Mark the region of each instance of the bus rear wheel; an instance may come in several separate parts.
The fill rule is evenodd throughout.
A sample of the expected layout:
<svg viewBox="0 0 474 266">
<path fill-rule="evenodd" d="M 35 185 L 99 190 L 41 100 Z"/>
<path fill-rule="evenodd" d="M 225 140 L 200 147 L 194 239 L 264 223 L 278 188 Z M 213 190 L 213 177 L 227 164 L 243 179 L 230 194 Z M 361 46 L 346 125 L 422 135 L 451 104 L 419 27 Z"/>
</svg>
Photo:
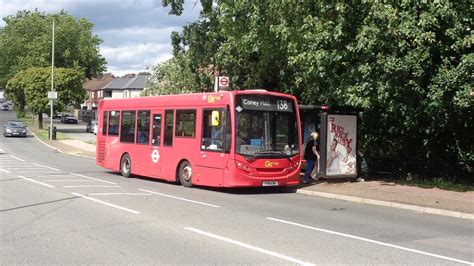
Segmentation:
<svg viewBox="0 0 474 266">
<path fill-rule="evenodd" d="M 123 155 L 121 160 L 120 167 L 120 171 L 122 176 L 128 178 L 130 177 L 131 173 L 131 160 L 129 155 L 128 154 L 124 154 L 126 155 Z"/>
<path fill-rule="evenodd" d="M 181 184 L 185 187 L 192 187 L 192 168 L 191 164 L 187 161 L 185 161 L 180 164 L 179 173 L 179 179 Z"/>
</svg>

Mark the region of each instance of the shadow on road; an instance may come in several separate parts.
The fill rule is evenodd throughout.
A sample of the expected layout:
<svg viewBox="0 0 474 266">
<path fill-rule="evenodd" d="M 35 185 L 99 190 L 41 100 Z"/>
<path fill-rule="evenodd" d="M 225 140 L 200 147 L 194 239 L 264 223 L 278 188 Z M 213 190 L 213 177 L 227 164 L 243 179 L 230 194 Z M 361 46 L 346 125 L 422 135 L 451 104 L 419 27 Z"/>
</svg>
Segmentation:
<svg viewBox="0 0 474 266">
<path fill-rule="evenodd" d="M 299 186 L 285 187 L 268 187 L 246 188 L 247 187 L 241 188 L 220 188 L 200 186 L 194 186 L 190 189 L 198 189 L 216 192 L 220 193 L 224 193 L 240 195 L 269 194 L 282 194 L 295 193 Z M 181 186 L 181 183 L 172 182 L 164 180 L 147 177 L 133 175 L 131 178 L 135 178 L 143 180 L 176 186 Z M 121 176 L 120 173 L 112 172 L 111 171 L 107 173 L 118 175 L 116 176 Z"/>
</svg>

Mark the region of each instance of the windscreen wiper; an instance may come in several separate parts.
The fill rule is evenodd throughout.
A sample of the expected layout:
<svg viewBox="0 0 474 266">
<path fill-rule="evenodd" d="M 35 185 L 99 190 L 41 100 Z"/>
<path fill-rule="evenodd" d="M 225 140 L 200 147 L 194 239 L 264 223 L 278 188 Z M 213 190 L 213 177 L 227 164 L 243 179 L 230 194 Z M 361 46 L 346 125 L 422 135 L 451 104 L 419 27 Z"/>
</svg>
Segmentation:
<svg viewBox="0 0 474 266">
<path fill-rule="evenodd" d="M 257 157 L 261 157 L 270 156 L 273 158 L 282 158 L 282 155 L 285 159 L 286 157 L 291 163 L 291 159 L 290 155 L 289 155 L 282 151 L 264 150 L 260 151 L 258 151 L 254 153 L 254 156 Z"/>
</svg>

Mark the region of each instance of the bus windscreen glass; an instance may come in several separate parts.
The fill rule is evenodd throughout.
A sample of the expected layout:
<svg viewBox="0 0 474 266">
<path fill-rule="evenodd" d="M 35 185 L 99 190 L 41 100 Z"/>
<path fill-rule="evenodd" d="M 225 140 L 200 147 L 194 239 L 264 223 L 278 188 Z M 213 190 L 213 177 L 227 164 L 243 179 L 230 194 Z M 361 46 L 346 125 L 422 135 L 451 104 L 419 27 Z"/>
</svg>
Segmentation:
<svg viewBox="0 0 474 266">
<path fill-rule="evenodd" d="M 267 95 L 236 95 L 236 146 L 236 153 L 250 157 L 282 158 L 294 156 L 299 153 L 299 140 L 297 115 L 293 100 L 289 98 Z"/>
</svg>

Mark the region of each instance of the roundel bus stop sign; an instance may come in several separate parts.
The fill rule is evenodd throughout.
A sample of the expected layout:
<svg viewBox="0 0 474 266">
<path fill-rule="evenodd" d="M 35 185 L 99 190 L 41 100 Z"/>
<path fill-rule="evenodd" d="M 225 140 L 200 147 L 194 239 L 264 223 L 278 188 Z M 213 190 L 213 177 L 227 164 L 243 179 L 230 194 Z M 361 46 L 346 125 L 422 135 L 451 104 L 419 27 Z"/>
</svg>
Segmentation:
<svg viewBox="0 0 474 266">
<path fill-rule="evenodd" d="M 229 77 L 223 76 L 219 76 L 218 78 L 218 82 L 219 90 L 223 89 L 224 90 L 229 88 L 230 81 Z"/>
</svg>

